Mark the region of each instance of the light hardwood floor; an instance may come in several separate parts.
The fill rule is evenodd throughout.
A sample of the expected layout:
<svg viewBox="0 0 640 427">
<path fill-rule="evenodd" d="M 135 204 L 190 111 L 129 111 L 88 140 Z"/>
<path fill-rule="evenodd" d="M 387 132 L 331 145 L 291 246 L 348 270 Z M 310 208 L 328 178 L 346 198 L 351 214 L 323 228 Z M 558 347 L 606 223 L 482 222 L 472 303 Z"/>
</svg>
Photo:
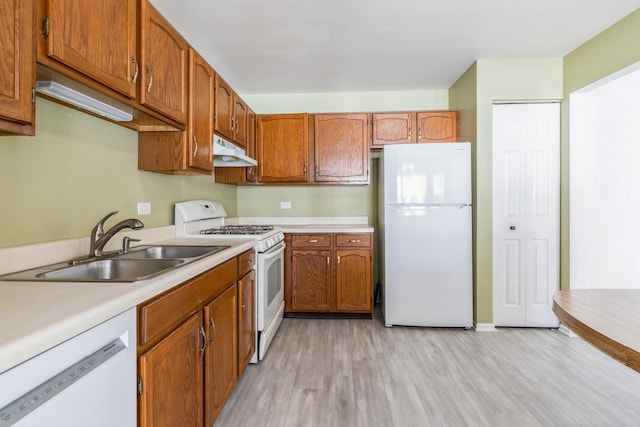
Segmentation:
<svg viewBox="0 0 640 427">
<path fill-rule="evenodd" d="M 640 374 L 617 362 L 578 338 L 569 338 L 554 330 L 540 329 L 500 329 L 496 332 L 478 332 L 459 329 L 440 329 L 397 327 L 385 328 L 380 319 L 370 320 L 318 319 L 285 319 L 265 359 L 260 364 L 249 366 L 216 423 L 216 427 L 291 426 L 360 426 L 364 427 L 393 426 L 640 426 Z"/>
</svg>

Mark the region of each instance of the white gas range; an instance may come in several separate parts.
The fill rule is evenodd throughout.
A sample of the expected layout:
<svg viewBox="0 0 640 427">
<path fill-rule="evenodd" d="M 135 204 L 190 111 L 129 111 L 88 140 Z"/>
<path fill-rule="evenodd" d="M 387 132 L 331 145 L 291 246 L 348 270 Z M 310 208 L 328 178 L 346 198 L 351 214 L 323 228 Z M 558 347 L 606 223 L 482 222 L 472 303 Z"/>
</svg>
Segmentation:
<svg viewBox="0 0 640 427">
<path fill-rule="evenodd" d="M 225 225 L 226 212 L 220 204 L 214 201 L 198 200 L 175 203 L 175 225 L 177 238 L 199 238 L 215 240 L 224 239 L 256 239 L 256 324 L 256 354 L 252 360 L 253 364 L 262 359 L 282 322 L 284 310 L 284 234 L 280 228 L 268 225 Z"/>
</svg>

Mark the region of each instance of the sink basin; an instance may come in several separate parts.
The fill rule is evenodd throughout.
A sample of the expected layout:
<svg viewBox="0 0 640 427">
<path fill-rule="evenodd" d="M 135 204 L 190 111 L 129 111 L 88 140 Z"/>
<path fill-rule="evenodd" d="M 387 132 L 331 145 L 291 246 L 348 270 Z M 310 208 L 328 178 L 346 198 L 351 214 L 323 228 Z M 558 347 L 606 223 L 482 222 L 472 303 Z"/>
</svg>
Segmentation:
<svg viewBox="0 0 640 427">
<path fill-rule="evenodd" d="M 98 281 L 110 281 L 133 282 L 151 277 L 178 266 L 186 261 L 179 259 L 134 260 L 128 259 L 101 259 L 45 272 L 36 275 L 36 279 L 42 279 L 52 281 L 81 281 L 85 282 Z"/>
<path fill-rule="evenodd" d="M 202 257 L 224 250 L 230 246 L 170 246 L 153 246 L 140 249 L 132 249 L 130 252 L 116 256 L 119 259 L 189 259 Z"/>
</svg>

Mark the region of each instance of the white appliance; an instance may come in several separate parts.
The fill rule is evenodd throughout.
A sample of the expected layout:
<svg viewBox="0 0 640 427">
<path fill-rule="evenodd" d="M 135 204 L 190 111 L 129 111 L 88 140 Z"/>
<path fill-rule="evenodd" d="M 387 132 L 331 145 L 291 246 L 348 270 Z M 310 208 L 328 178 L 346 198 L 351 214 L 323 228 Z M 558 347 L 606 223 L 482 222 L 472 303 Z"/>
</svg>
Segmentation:
<svg viewBox="0 0 640 427">
<path fill-rule="evenodd" d="M 285 248 L 284 235 L 281 228 L 268 225 L 225 225 L 226 211 L 218 202 L 202 200 L 180 202 L 175 204 L 175 215 L 176 237 L 203 238 L 212 240 L 247 239 L 258 239 L 255 247 L 256 255 L 256 344 L 256 353 L 250 362 L 255 363 L 262 360 L 278 329 L 283 320 L 284 310 L 284 252 Z"/>
<path fill-rule="evenodd" d="M 473 324 L 472 298 L 471 167 L 470 143 L 453 143 L 400 144 L 385 146 L 381 158 L 379 209 L 381 244 L 382 309 L 386 327 L 394 325 L 471 328 Z"/>
<path fill-rule="evenodd" d="M 5 372 L 0 375 L 0 426 L 31 427 L 51 426 L 82 427 L 90 426 L 95 427 L 135 427 L 137 422 L 136 411 L 136 309 L 132 308 L 61 344 Z"/>
</svg>

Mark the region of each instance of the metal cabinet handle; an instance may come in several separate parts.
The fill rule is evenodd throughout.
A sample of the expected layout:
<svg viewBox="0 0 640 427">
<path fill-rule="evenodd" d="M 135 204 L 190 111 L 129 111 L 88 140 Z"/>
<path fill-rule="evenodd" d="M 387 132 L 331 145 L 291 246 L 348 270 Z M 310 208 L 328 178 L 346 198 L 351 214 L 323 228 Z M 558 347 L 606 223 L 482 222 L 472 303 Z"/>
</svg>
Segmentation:
<svg viewBox="0 0 640 427">
<path fill-rule="evenodd" d="M 318 243 L 318 240 L 316 239 L 312 239 L 307 241 L 309 242 L 307 243 Z"/>
<path fill-rule="evenodd" d="M 198 146 L 197 137 L 194 135 L 192 139 L 194 146 L 193 155 L 194 159 L 197 155 L 198 150 Z"/>
<path fill-rule="evenodd" d="M 151 93 L 151 91 L 153 80 L 152 70 L 151 67 L 147 66 L 146 69 L 147 74 L 149 74 L 149 82 L 146 89 L 148 93 Z"/>
<path fill-rule="evenodd" d="M 135 57 L 132 57 L 132 62 L 135 66 L 135 70 L 134 74 L 132 78 L 132 83 L 136 84 L 138 76 L 139 72 L 139 67 L 137 61 Z"/>
<path fill-rule="evenodd" d="M 422 139 L 422 134 L 420 126 L 419 128 L 419 132 L 418 139 Z"/>
<path fill-rule="evenodd" d="M 307 168 L 306 164 L 304 165 L 303 166 L 303 173 L 307 174 L 305 173 L 307 173 Z"/>
<path fill-rule="evenodd" d="M 235 127 L 235 121 L 232 117 L 231 119 L 230 126 L 230 130 L 233 134 Z"/>
<path fill-rule="evenodd" d="M 244 289 L 242 292 L 242 305 L 241 307 L 243 311 L 246 311 L 246 293 Z"/>
<path fill-rule="evenodd" d="M 199 331 L 202 338 L 202 343 L 200 349 L 201 356 L 205 355 L 204 354 L 207 342 L 207 339 L 205 331 L 203 326 L 200 326 Z"/>
<path fill-rule="evenodd" d="M 319 166 L 316 165 L 315 170 L 315 171 L 316 176 L 319 172 Z"/>
<path fill-rule="evenodd" d="M 330 257 L 326 257 L 327 263 L 327 271 L 329 271 L 330 267 Z"/>
<path fill-rule="evenodd" d="M 246 264 L 249 265 L 253 264 L 253 259 L 250 259 L 246 261 Z"/>
<path fill-rule="evenodd" d="M 411 138 L 411 127 L 409 127 L 408 130 L 408 138 L 406 139 L 410 140 Z"/>
<path fill-rule="evenodd" d="M 360 240 L 358 239 L 351 239 L 347 240 L 347 243 L 360 243 Z"/>
<path fill-rule="evenodd" d="M 342 257 L 338 256 L 337 257 L 337 265 L 339 268 L 340 264 L 340 258 Z"/>
<path fill-rule="evenodd" d="M 212 327 L 213 331 L 210 339 L 209 342 L 212 343 L 214 342 L 215 335 L 217 335 L 216 331 L 216 327 L 213 318 L 210 318 L 209 321 L 209 325 Z"/>
</svg>

